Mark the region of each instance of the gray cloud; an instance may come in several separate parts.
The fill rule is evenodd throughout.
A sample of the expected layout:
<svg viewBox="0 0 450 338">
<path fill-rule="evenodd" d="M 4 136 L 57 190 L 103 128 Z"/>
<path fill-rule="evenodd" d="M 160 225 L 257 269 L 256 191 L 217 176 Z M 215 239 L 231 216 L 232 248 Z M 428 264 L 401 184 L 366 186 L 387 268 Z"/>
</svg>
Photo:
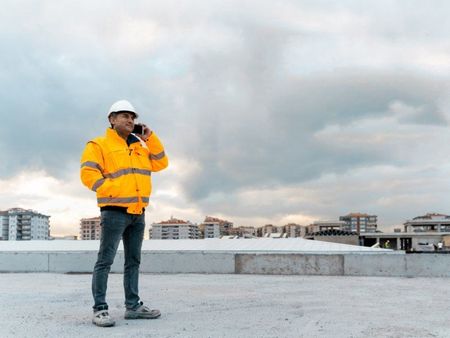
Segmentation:
<svg viewBox="0 0 450 338">
<path fill-rule="evenodd" d="M 183 149 L 195 149 L 195 160 L 203 166 L 196 176 L 187 178 L 186 191 L 196 198 L 207 197 L 211 192 L 263 185 L 297 183 L 319 177 L 326 172 L 343 172 L 356 166 L 397 163 L 387 149 L 362 146 L 357 149 L 343 149 L 339 151 L 314 140 L 314 134 L 329 125 L 346 125 L 367 118 L 383 118 L 394 114 L 390 109 L 393 102 L 400 101 L 422 107 L 410 116 L 401 117 L 400 122 L 408 123 L 437 124 L 446 126 L 447 120 L 436 107 L 436 102 L 444 93 L 442 89 L 443 81 L 425 77 L 408 76 L 404 74 L 376 74 L 369 72 L 356 73 L 343 71 L 338 73 L 301 79 L 279 80 L 271 85 L 275 87 L 257 97 L 252 110 L 247 110 L 247 100 L 233 93 L 228 96 L 222 92 L 202 108 L 195 126 L 197 137 L 187 139 Z M 241 80 L 234 83 L 243 90 L 236 89 L 237 93 L 243 93 L 250 84 Z M 203 87 L 196 89 L 204 93 L 211 84 L 206 82 Z M 235 105 L 240 100 L 244 101 L 241 107 Z M 226 70 L 226 76 L 231 77 L 230 72 Z M 239 77 L 239 69 L 235 75 Z"/>
</svg>

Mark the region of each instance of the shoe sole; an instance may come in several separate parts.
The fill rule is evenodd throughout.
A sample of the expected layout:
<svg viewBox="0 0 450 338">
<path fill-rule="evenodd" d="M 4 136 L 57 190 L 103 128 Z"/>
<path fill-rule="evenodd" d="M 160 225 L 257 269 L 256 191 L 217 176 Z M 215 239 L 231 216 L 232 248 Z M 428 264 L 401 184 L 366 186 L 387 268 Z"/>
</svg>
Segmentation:
<svg viewBox="0 0 450 338">
<path fill-rule="evenodd" d="M 161 315 L 161 314 L 149 316 L 141 315 L 143 314 L 139 314 L 135 315 L 133 314 L 131 315 L 126 315 L 125 314 L 124 319 L 156 319 L 160 317 Z"/>
<path fill-rule="evenodd" d="M 93 321 L 92 322 L 93 324 L 99 327 L 111 327 L 115 325 L 115 322 L 113 323 L 100 324 Z"/>
</svg>

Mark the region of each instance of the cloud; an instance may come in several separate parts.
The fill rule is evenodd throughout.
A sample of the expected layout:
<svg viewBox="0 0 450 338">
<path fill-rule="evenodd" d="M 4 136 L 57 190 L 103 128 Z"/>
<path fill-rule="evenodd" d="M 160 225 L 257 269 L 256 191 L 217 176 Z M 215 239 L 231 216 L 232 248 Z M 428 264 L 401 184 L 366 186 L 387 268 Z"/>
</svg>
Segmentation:
<svg viewBox="0 0 450 338">
<path fill-rule="evenodd" d="M 173 1 L 124 3 L 116 1 L 91 4 L 45 1 L 36 6 L 7 1 L 0 22 L 1 53 L 0 96 L 3 111 L 0 131 L 0 181 L 17 183 L 18 175 L 40 172 L 48 186 L 58 186 L 66 192 L 65 199 L 72 201 L 71 184 L 78 186 L 79 159 L 86 141 L 103 133 L 107 126 L 106 113 L 111 103 L 120 98 L 129 99 L 140 111 L 142 118 L 161 138 L 172 162 L 169 171 L 156 175 L 154 217 L 165 219 L 171 212 L 194 218 L 213 213 L 245 222 L 296 218 L 305 221 L 328 213 L 326 196 L 335 196 L 334 186 L 342 179 L 367 178 L 381 185 L 413 181 L 417 174 L 425 185 L 431 178 L 422 174 L 423 170 L 437 170 L 444 178 L 445 156 L 450 151 L 447 138 L 450 104 L 449 53 L 447 3 L 440 2 L 440 10 L 415 0 L 404 4 L 382 1 L 367 6 L 353 0 L 341 3 L 294 1 L 255 1 L 243 2 L 200 1 L 188 4 Z M 386 201 L 407 201 L 404 184 L 398 192 L 375 203 L 370 195 L 342 187 L 336 199 L 343 201 L 328 209 L 337 212 L 350 205 L 371 206 L 380 213 L 388 209 Z M 405 174 L 374 176 L 373 168 L 391 168 Z M 25 193 L 14 197 L 18 203 L 32 203 Z M 332 176 L 336 180 L 322 186 Z M 55 216 L 64 212 L 52 209 Z M 316 183 L 316 189 L 305 188 Z"/>
<path fill-rule="evenodd" d="M 234 95 L 217 97 L 217 101 L 197 112 L 198 119 L 191 129 L 198 131 L 177 146 L 181 152 L 176 155 L 191 158 L 198 168 L 195 173 L 186 178 L 184 183 L 186 191 L 193 199 L 208 198 L 209 194 L 222 191 L 228 192 L 246 187 L 299 183 L 318 178 L 324 173 L 341 172 L 360 166 L 395 163 L 387 148 L 382 145 L 376 149 L 370 146 L 370 137 L 383 134 L 372 133 L 362 133 L 357 148 L 343 142 L 343 147 L 338 149 L 334 145 L 339 135 L 327 135 L 329 128 L 344 128 L 350 125 L 364 124 L 365 119 L 371 119 L 375 122 L 393 118 L 400 123 L 408 123 L 447 127 L 446 117 L 436 105 L 445 92 L 439 87 L 439 81 L 428 78 L 407 76 L 400 74 L 383 74 L 342 72 L 334 74 L 276 82 L 272 91 L 260 96 L 256 102 L 253 110 L 247 110 L 247 103 L 235 106 L 227 102 L 236 102 Z M 399 137 L 408 138 L 409 129 L 403 129 Z M 248 83 L 240 81 L 244 91 Z M 322 142 L 327 136 L 331 142 Z M 352 135 L 344 141 L 351 141 Z M 322 135 L 320 140 L 316 135 Z"/>
<path fill-rule="evenodd" d="M 77 181 L 79 177 L 73 177 L 69 180 L 59 180 L 42 171 L 33 171 L 29 170 L 25 172 L 20 172 L 9 179 L 0 180 L 0 204 L 3 210 L 15 207 L 21 207 L 27 209 L 31 209 L 50 216 L 51 234 L 54 235 L 68 233 L 76 235 L 79 231 L 79 220 L 84 217 L 92 217 L 97 216 L 98 212 L 92 197 L 87 190 L 80 186 Z"/>
</svg>

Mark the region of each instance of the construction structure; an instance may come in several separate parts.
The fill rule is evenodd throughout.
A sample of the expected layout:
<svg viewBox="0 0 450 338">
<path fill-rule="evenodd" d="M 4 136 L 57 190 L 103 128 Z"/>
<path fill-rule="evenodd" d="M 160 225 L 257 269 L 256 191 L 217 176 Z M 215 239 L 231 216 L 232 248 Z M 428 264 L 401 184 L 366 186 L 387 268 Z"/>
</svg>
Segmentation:
<svg viewBox="0 0 450 338">
<path fill-rule="evenodd" d="M 81 219 L 80 224 L 80 239 L 83 240 L 99 240 L 101 237 L 101 217 L 94 217 L 92 218 L 85 218 Z"/>
<path fill-rule="evenodd" d="M 13 208 L 0 212 L 0 222 L 1 226 L 0 239 L 3 240 L 48 240 L 50 236 L 50 227 L 49 220 L 50 216 L 44 215 L 32 210 L 20 208 Z"/>
<path fill-rule="evenodd" d="M 332 230 L 340 230 L 344 231 L 347 227 L 347 222 L 338 220 L 328 220 L 326 221 L 316 221 L 311 224 L 307 226 L 307 234 L 311 234 L 323 231 Z"/>
<path fill-rule="evenodd" d="M 450 232 L 450 216 L 442 214 L 436 213 L 427 213 L 426 215 L 414 217 L 412 220 L 407 220 L 404 224 L 405 233 L 406 232 Z"/>
<path fill-rule="evenodd" d="M 329 229 L 327 230 L 323 230 L 316 232 L 308 234 L 305 238 L 324 242 L 330 242 L 351 245 L 360 245 L 359 235 L 355 232 L 350 232 L 342 230 L 334 229 Z"/>
<path fill-rule="evenodd" d="M 387 232 L 365 233 L 360 234 L 361 245 L 368 246 L 379 246 L 383 248 L 388 248 L 398 250 L 404 250 L 407 252 L 450 252 L 450 216 L 444 214 L 432 213 L 428 213 L 424 215 L 415 217 L 411 220 L 407 220 L 404 224 L 404 231 L 402 232 L 395 228 L 394 232 Z"/>
<path fill-rule="evenodd" d="M 173 218 L 166 221 L 162 221 L 158 223 L 153 223 L 149 232 L 149 238 L 152 239 L 164 239 L 162 240 L 171 239 L 175 240 L 180 239 L 200 239 L 200 233 L 198 225 L 191 222 L 177 219 Z"/>
</svg>

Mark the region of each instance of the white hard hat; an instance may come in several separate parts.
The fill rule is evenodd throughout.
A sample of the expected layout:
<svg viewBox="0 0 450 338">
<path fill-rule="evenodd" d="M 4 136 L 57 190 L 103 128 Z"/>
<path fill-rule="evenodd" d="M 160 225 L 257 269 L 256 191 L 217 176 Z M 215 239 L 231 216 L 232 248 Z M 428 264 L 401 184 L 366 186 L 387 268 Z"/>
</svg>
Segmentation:
<svg viewBox="0 0 450 338">
<path fill-rule="evenodd" d="M 120 100 L 114 103 L 113 103 L 109 110 L 108 115 L 108 119 L 112 113 L 123 112 L 130 112 L 134 114 L 135 114 L 136 118 L 138 118 L 138 114 L 136 113 L 135 109 L 128 100 Z"/>
</svg>

